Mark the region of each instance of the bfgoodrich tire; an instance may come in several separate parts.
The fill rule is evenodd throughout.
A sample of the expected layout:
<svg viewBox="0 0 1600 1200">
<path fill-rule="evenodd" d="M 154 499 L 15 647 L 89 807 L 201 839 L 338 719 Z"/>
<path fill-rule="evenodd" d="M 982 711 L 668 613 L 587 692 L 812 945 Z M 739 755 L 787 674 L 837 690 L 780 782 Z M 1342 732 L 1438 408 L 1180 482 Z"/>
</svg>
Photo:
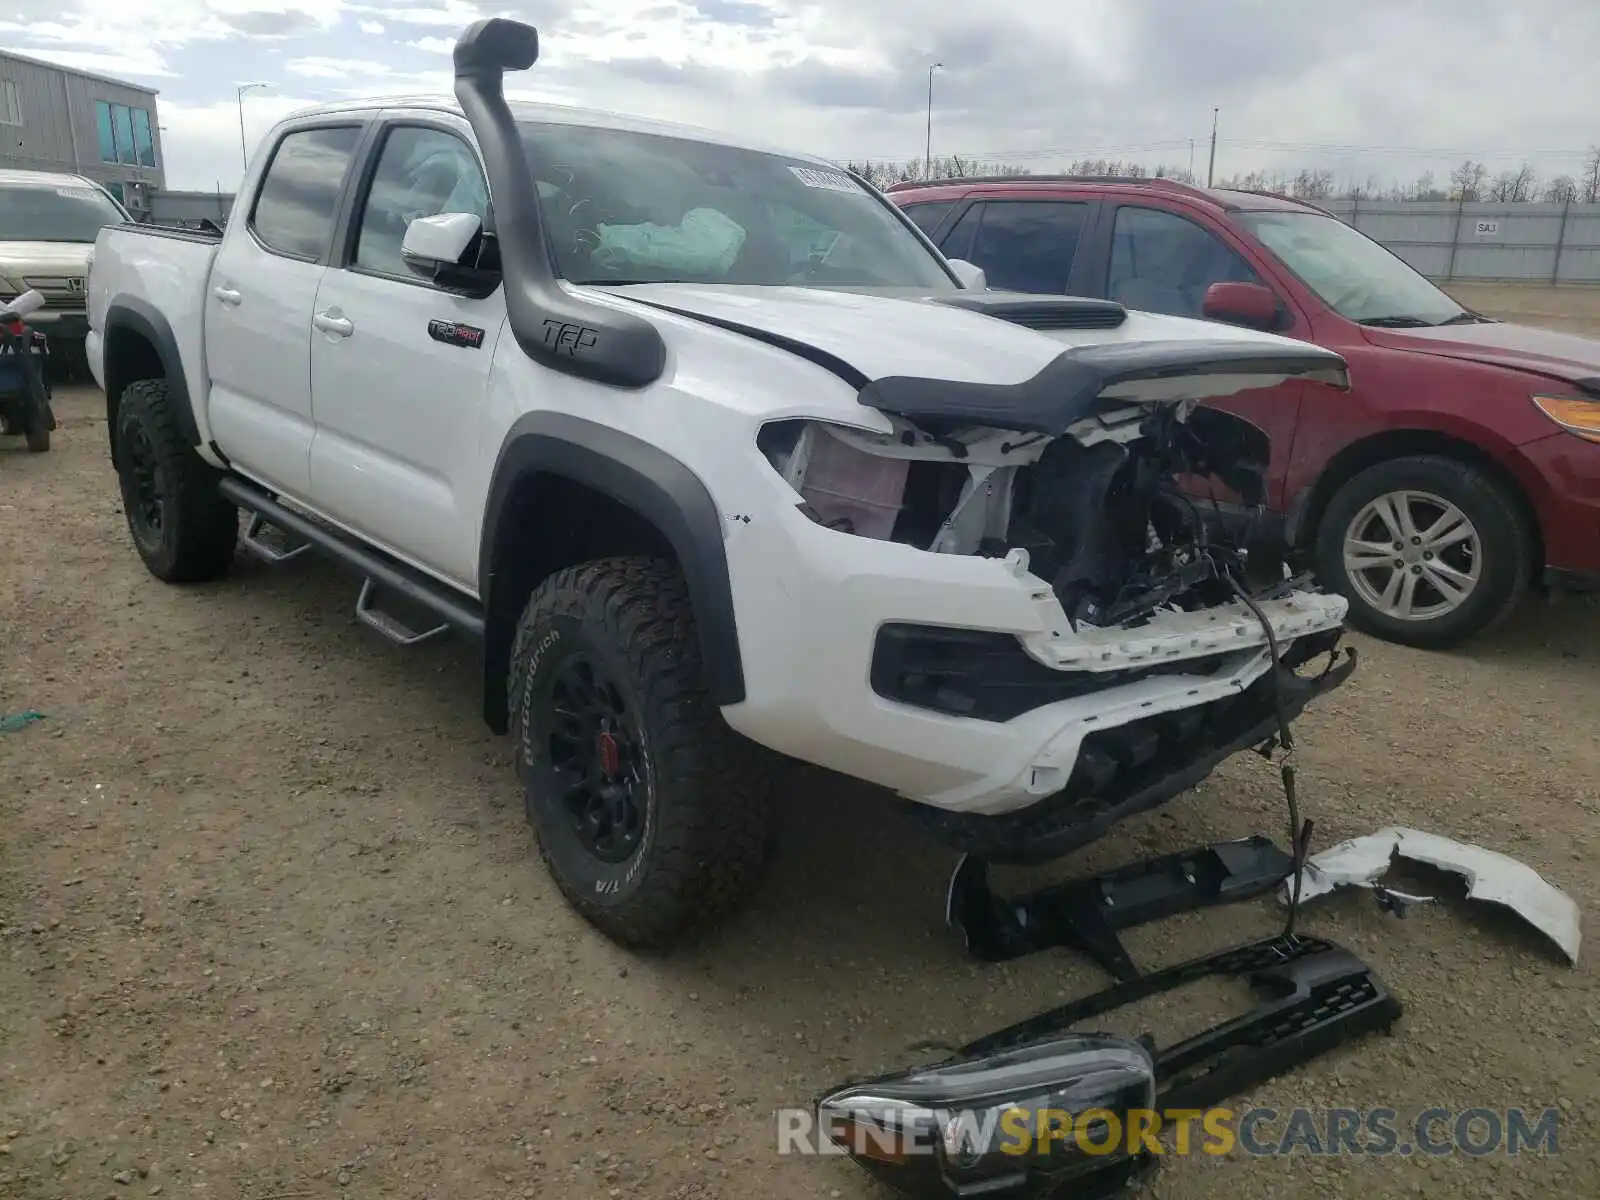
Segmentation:
<svg viewBox="0 0 1600 1200">
<path fill-rule="evenodd" d="M 182 435 L 166 381 L 144 380 L 130 384 L 121 394 L 114 430 L 118 476 L 125 515 L 136 548 L 150 572 L 167 583 L 210 581 L 225 574 L 233 561 L 238 532 L 238 510 L 221 496 L 212 473 Z"/>
<path fill-rule="evenodd" d="M 687 588 L 673 564 L 647 558 L 615 558 L 561 571 L 534 591 L 519 622 L 510 664 L 508 698 L 527 810 L 547 868 L 574 910 L 609 938 L 628 947 L 660 949 L 712 924 L 744 904 L 765 874 L 774 839 L 771 768 L 764 752 L 729 729 L 708 693 Z"/>
<path fill-rule="evenodd" d="M 1325 583 L 1350 599 L 1350 623 L 1386 640 L 1429 649 L 1450 649 L 1492 628 L 1511 614 L 1528 588 L 1532 565 L 1532 536 L 1515 499 L 1499 481 L 1478 467 L 1450 458 L 1418 454 L 1378 463 L 1350 479 L 1334 494 L 1319 524 L 1316 548 L 1317 570 Z"/>
</svg>

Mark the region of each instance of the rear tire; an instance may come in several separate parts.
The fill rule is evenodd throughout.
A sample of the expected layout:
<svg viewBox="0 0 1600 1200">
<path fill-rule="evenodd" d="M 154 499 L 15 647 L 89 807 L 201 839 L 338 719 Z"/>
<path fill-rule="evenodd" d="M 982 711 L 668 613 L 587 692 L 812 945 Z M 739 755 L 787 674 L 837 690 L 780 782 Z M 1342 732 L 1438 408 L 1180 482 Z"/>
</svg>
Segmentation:
<svg viewBox="0 0 1600 1200">
<path fill-rule="evenodd" d="M 1417 455 L 1383 461 L 1357 474 L 1337 489 L 1319 523 L 1315 550 L 1317 571 L 1323 582 L 1350 600 L 1349 622 L 1364 631 L 1393 642 L 1429 649 L 1449 649 L 1493 628 L 1509 616 L 1528 589 L 1533 561 L 1533 536 L 1515 498 L 1497 479 L 1476 466 L 1443 456 Z"/>
<path fill-rule="evenodd" d="M 163 380 L 139 380 L 122 391 L 116 418 L 116 459 L 124 511 L 135 546 L 150 573 L 167 582 L 202 582 L 222 577 L 232 564 L 238 535 L 238 509 L 220 495 L 214 475 L 181 433 L 168 384 Z"/>
<path fill-rule="evenodd" d="M 740 909 L 762 881 L 774 846 L 773 771 L 765 752 L 729 729 L 708 692 L 687 587 L 673 563 L 629 557 L 600 560 L 559 572 L 535 589 L 519 622 L 509 668 L 508 702 L 527 808 L 544 862 L 566 899 L 585 920 L 616 942 L 634 948 L 664 948 Z"/>
</svg>

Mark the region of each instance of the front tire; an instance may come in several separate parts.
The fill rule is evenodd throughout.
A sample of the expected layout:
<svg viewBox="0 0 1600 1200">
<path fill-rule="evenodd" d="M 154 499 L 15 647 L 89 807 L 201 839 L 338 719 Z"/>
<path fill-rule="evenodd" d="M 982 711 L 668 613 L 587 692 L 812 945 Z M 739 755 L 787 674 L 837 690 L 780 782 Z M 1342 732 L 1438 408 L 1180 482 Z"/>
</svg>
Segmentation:
<svg viewBox="0 0 1600 1200">
<path fill-rule="evenodd" d="M 1324 582 L 1350 600 L 1350 623 L 1386 640 L 1428 649 L 1452 648 L 1496 626 L 1513 611 L 1528 588 L 1533 555 L 1531 534 L 1514 498 L 1498 480 L 1474 465 L 1441 456 L 1419 455 L 1392 459 L 1364 470 L 1338 488 L 1319 523 L 1316 547 L 1317 569 Z"/>
<path fill-rule="evenodd" d="M 773 845 L 772 773 L 762 751 L 727 727 L 707 689 L 688 591 L 677 568 L 665 561 L 630 557 L 596 561 L 555 574 L 534 591 L 519 622 L 509 672 L 508 701 L 528 814 L 547 868 L 570 905 L 587 921 L 620 945 L 661 949 L 741 908 L 763 878 Z"/>
<path fill-rule="evenodd" d="M 220 494 L 213 474 L 182 435 L 170 391 L 164 379 L 132 382 L 122 393 L 116 416 L 115 440 L 117 469 L 125 516 L 138 553 L 151 573 L 166 582 L 201 582 L 224 576 L 233 562 L 238 533 L 238 510 Z"/>
</svg>

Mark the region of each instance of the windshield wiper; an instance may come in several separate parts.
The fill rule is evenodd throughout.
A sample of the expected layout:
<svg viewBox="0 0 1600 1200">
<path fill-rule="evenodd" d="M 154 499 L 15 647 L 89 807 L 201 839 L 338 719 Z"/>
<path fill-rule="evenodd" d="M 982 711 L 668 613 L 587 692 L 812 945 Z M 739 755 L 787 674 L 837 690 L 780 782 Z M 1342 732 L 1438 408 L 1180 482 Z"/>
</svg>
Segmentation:
<svg viewBox="0 0 1600 1200">
<path fill-rule="evenodd" d="M 1362 319 L 1357 323 L 1363 326 L 1389 328 L 1414 328 L 1433 327 L 1433 323 L 1418 317 L 1401 315 L 1391 315 Z"/>
<path fill-rule="evenodd" d="M 1492 323 L 1495 319 L 1473 312 L 1463 310 L 1462 312 L 1439 323 L 1440 326 L 1480 323 Z"/>
</svg>

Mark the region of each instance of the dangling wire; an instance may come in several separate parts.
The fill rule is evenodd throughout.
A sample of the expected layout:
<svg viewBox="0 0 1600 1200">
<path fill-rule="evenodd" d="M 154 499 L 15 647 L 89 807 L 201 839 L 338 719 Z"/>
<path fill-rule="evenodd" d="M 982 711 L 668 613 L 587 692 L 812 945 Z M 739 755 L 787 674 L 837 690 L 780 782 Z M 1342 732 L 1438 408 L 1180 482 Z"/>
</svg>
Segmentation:
<svg viewBox="0 0 1600 1200">
<path fill-rule="evenodd" d="M 1251 611 L 1261 625 L 1267 641 L 1271 658 L 1269 686 L 1277 725 L 1276 743 L 1285 752 L 1279 769 L 1288 812 L 1289 841 L 1293 873 L 1284 937 L 1291 939 L 1295 936 L 1305 862 L 1309 854 L 1312 822 L 1308 820 L 1302 826 L 1299 813 L 1294 758 L 1295 747 L 1282 693 L 1278 642 L 1273 627 L 1261 607 L 1246 591 L 1230 569 L 1218 572 L 1235 594 Z M 1271 747 L 1270 740 L 1262 753 L 1270 759 Z"/>
</svg>

